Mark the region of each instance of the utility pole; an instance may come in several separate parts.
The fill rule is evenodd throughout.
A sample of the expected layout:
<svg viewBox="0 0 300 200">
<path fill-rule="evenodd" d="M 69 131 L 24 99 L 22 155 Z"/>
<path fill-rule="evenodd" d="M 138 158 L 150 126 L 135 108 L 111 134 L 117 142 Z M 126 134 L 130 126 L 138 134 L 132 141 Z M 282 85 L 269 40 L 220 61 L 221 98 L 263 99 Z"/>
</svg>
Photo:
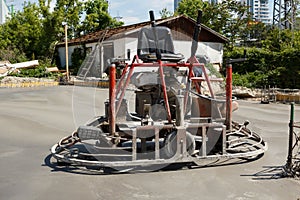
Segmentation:
<svg viewBox="0 0 300 200">
<path fill-rule="evenodd" d="M 66 68 L 67 78 L 67 82 L 69 82 L 69 66 L 68 59 L 69 61 L 68 56 L 68 42 L 67 31 L 68 27 L 67 23 L 64 23 L 65 33 L 65 46 L 66 62 Z"/>
<path fill-rule="evenodd" d="M 117 11 L 117 16 L 113 18 L 115 18 L 119 23 L 123 17 L 120 16 L 119 11 Z"/>
<path fill-rule="evenodd" d="M 294 27 L 296 11 L 296 7 L 295 0 L 274 0 L 273 19 L 273 25 L 276 26 L 281 29 L 293 29 Z"/>
</svg>

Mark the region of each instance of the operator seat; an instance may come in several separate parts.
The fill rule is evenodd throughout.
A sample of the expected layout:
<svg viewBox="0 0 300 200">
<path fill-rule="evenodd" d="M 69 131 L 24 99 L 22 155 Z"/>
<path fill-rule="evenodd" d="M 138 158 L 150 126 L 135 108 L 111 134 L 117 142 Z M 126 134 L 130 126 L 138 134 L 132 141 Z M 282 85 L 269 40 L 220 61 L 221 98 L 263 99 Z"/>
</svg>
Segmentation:
<svg viewBox="0 0 300 200">
<path fill-rule="evenodd" d="M 156 32 L 157 38 L 158 49 L 160 49 L 161 55 L 161 60 L 164 61 L 174 62 L 178 62 L 184 59 L 184 56 L 181 54 L 175 54 L 174 51 L 173 41 L 170 28 L 159 26 L 155 27 L 145 27 L 140 30 L 138 37 L 138 57 L 145 62 L 152 62 L 157 61 L 156 54 L 155 32 Z"/>
</svg>

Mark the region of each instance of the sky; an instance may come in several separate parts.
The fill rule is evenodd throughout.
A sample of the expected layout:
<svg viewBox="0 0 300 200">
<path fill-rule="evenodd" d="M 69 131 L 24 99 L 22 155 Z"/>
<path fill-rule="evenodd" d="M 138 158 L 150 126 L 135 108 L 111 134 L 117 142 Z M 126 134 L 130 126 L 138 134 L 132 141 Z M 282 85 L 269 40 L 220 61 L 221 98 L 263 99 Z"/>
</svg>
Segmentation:
<svg viewBox="0 0 300 200">
<path fill-rule="evenodd" d="M 160 16 L 159 12 L 164 8 L 168 8 L 166 9 L 173 12 L 174 8 L 173 0 L 126 0 L 128 1 L 120 0 L 110 0 L 109 3 L 109 10 L 110 14 L 112 17 L 121 16 L 123 21 L 127 24 L 132 24 L 145 21 L 149 21 L 149 10 L 153 10 L 157 19 L 161 17 Z"/>
<path fill-rule="evenodd" d="M 126 25 L 147 21 L 149 21 L 149 11 L 152 10 L 154 11 L 156 19 L 160 18 L 160 16 L 159 11 L 160 11 L 164 8 L 172 12 L 174 11 L 174 0 L 108 0 L 109 2 L 109 12 L 112 17 L 118 17 L 118 16 L 122 17 L 121 21 L 123 21 Z M 6 0 L 9 5 L 11 1 L 13 1 L 16 10 L 21 10 L 23 6 L 24 0 L 10 0 Z M 272 2 L 274 1 L 269 1 L 270 12 L 271 11 L 272 11 L 273 4 Z M 36 2 L 39 0 L 25 0 L 28 1 L 32 2 Z M 55 0 L 52 0 L 52 4 L 55 4 Z"/>
<path fill-rule="evenodd" d="M 159 11 L 166 7 L 168 10 L 173 12 L 174 8 L 174 5 L 173 0 L 108 0 L 109 2 L 109 12 L 112 17 L 116 17 L 118 16 L 122 17 L 121 21 L 122 21 L 127 25 L 141 22 L 145 21 L 149 21 L 149 10 L 153 10 L 157 19 L 161 17 L 160 16 Z M 22 10 L 24 0 L 14 0 L 13 4 L 15 5 L 15 10 Z M 39 2 L 36 0 L 27 0 L 25 1 L 35 2 Z M 7 2 L 9 5 L 11 0 L 7 0 Z M 54 1 L 51 3 L 55 3 L 55 0 L 51 0 Z"/>
</svg>

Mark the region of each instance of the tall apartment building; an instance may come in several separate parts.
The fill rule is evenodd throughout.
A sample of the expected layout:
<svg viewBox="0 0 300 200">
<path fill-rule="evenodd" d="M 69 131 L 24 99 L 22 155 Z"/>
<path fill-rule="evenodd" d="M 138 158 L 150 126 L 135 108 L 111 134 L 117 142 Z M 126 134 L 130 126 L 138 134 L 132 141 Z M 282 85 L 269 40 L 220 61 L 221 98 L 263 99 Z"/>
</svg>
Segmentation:
<svg viewBox="0 0 300 200">
<path fill-rule="evenodd" d="M 8 6 L 7 5 L 5 0 L 0 0 L 0 24 L 1 24 L 5 23 L 6 19 L 6 18 L 10 16 L 10 11 Z"/>
<path fill-rule="evenodd" d="M 252 16 L 254 20 L 259 21 L 268 24 L 272 23 L 271 22 L 269 5 L 269 1 L 267 0 L 241 0 L 241 3 L 243 3 L 249 6 L 249 12 L 250 12 L 254 15 Z"/>
<path fill-rule="evenodd" d="M 174 0 L 174 10 L 175 12 L 181 0 Z"/>
</svg>

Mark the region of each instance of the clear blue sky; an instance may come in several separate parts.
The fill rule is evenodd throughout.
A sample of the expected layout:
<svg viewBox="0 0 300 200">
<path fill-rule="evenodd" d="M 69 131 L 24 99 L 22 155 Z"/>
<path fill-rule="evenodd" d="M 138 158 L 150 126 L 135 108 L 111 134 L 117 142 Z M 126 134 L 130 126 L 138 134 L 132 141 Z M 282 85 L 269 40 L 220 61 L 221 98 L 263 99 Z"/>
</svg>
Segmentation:
<svg viewBox="0 0 300 200">
<path fill-rule="evenodd" d="M 109 2 L 109 12 L 112 17 L 116 17 L 118 16 L 122 17 L 121 21 L 125 22 L 126 25 L 131 24 L 137 23 L 150 20 L 149 19 L 149 13 L 148 15 L 149 10 L 154 10 L 156 18 L 160 18 L 159 11 L 166 7 L 168 10 L 173 12 L 174 8 L 174 0 L 108 0 Z M 14 0 L 15 9 L 17 10 L 21 10 L 23 6 L 24 0 Z M 269 0 L 270 14 L 272 16 L 273 5 L 273 1 Z M 28 1 L 33 2 L 37 2 L 37 0 L 25 0 Z M 56 0 L 52 0 L 52 4 L 54 5 Z M 13 0 L 7 0 L 8 4 Z"/>
</svg>

